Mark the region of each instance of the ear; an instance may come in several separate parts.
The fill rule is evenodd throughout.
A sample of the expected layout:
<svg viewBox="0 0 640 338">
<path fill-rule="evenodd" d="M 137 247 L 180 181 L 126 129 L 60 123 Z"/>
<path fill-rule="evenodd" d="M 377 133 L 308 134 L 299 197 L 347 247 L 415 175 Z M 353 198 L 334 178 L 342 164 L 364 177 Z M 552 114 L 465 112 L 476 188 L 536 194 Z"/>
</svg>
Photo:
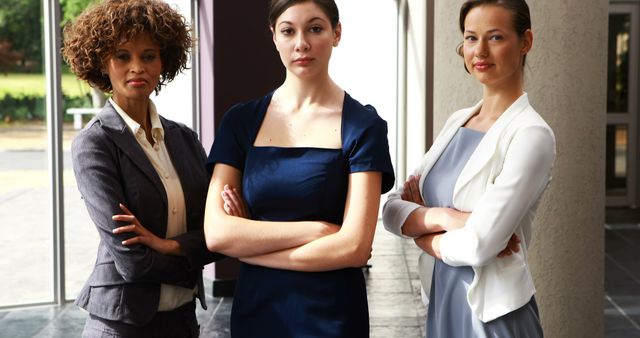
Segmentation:
<svg viewBox="0 0 640 338">
<path fill-rule="evenodd" d="M 526 54 L 530 51 L 533 45 L 533 34 L 531 30 L 527 29 L 524 33 L 524 35 L 522 39 L 522 45 L 521 54 L 525 55 Z"/>
<path fill-rule="evenodd" d="M 276 41 L 276 35 L 274 30 L 271 26 L 270 29 L 270 30 L 272 34 L 272 40 L 274 44 L 276 50 L 279 52 L 278 47 Z"/>
<path fill-rule="evenodd" d="M 336 47 L 338 46 L 341 39 L 341 35 L 342 31 L 341 24 L 339 21 L 335 29 L 334 30 L 334 37 L 333 46 Z"/>
</svg>

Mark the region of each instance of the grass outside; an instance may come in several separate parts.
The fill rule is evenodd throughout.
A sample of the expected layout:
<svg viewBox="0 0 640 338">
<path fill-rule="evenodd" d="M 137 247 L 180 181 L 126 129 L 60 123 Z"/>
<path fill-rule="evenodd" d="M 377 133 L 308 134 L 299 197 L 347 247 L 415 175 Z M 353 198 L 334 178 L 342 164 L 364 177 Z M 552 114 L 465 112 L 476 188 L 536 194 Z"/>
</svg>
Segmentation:
<svg viewBox="0 0 640 338">
<path fill-rule="evenodd" d="M 6 75 L 0 74 L 0 101 L 7 95 L 17 97 L 26 95 L 33 96 L 44 96 L 46 90 L 44 74 L 10 73 Z M 63 93 L 69 97 L 80 97 L 90 94 L 90 87 L 83 81 L 78 80 L 74 74 L 63 74 L 61 80 Z"/>
</svg>

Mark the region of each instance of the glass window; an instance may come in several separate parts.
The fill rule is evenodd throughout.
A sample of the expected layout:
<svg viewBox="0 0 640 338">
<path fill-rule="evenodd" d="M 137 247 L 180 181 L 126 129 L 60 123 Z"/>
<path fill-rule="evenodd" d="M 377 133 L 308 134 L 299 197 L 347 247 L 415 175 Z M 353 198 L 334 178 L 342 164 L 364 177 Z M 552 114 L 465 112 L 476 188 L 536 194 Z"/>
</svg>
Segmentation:
<svg viewBox="0 0 640 338">
<path fill-rule="evenodd" d="M 607 195 L 625 195 L 627 186 L 627 171 L 628 149 L 628 128 L 626 124 L 608 125 L 606 137 L 607 138 L 606 161 L 606 183 Z"/>
<path fill-rule="evenodd" d="M 607 111 L 610 113 L 624 113 L 628 111 L 629 80 L 628 82 L 629 66 L 630 40 L 631 14 L 610 14 L 609 27 L 608 60 L 608 74 Z"/>
<path fill-rule="evenodd" d="M 0 307 L 53 301 L 53 265 L 52 254 L 53 236 L 50 205 L 50 172 L 48 168 L 47 135 L 45 104 L 45 80 L 43 71 L 42 18 L 41 0 L 2 0 L 0 4 L 0 234 L 0 291 Z"/>
</svg>

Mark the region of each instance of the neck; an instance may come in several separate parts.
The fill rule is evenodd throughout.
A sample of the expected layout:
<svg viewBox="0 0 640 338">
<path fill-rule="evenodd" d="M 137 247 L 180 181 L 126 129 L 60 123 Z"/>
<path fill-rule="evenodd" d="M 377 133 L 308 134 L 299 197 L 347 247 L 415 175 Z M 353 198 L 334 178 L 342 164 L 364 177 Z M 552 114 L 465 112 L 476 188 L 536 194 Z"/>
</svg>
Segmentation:
<svg viewBox="0 0 640 338">
<path fill-rule="evenodd" d="M 114 95 L 112 98 L 128 115 L 142 127 L 145 131 L 150 128 L 149 107 L 149 100 L 132 100 L 122 99 Z"/>
<path fill-rule="evenodd" d="M 478 115 L 482 118 L 496 119 L 501 116 L 504 111 L 524 93 L 524 90 L 521 77 L 516 83 L 512 82 L 505 85 L 491 86 L 484 85 L 483 96 L 483 101 L 482 106 Z"/>
<path fill-rule="evenodd" d="M 299 111 L 306 107 L 317 104 L 323 104 L 334 99 L 336 95 L 343 95 L 343 90 L 326 74 L 321 77 L 315 77 L 311 79 L 303 79 L 288 73 L 284 83 L 277 89 L 277 96 L 280 98 L 285 98 L 288 104 L 292 106 L 294 110 Z"/>
</svg>

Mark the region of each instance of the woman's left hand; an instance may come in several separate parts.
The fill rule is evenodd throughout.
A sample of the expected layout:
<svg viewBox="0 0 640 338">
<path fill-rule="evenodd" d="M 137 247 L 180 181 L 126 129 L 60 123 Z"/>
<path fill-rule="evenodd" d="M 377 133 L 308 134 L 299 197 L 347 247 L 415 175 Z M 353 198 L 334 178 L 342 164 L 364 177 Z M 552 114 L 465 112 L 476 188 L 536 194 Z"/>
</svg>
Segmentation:
<svg viewBox="0 0 640 338">
<path fill-rule="evenodd" d="M 401 195 L 402 200 L 412 202 L 420 205 L 425 206 L 420 194 L 419 185 L 420 175 L 410 175 L 406 181 L 403 186 L 403 191 Z"/>
<path fill-rule="evenodd" d="M 122 244 L 126 246 L 137 244 L 142 244 L 162 254 L 173 255 L 182 255 L 178 241 L 158 237 L 143 226 L 132 212 L 127 207 L 120 203 L 119 205 L 124 214 L 115 215 L 111 217 L 115 221 L 125 222 L 131 224 L 113 229 L 113 234 L 120 234 L 129 232 L 137 234 L 135 237 L 122 241 Z"/>
<path fill-rule="evenodd" d="M 519 237 L 515 234 L 513 234 L 510 239 L 508 243 L 506 248 L 501 251 L 497 256 L 499 258 L 510 256 L 514 253 L 516 253 L 520 251 L 520 243 L 521 241 Z"/>
<path fill-rule="evenodd" d="M 225 185 L 221 194 L 224 203 L 223 207 L 226 213 L 231 216 L 241 217 L 246 219 L 250 218 L 247 206 L 242 197 L 241 193 L 235 188 L 228 185 Z"/>
</svg>

